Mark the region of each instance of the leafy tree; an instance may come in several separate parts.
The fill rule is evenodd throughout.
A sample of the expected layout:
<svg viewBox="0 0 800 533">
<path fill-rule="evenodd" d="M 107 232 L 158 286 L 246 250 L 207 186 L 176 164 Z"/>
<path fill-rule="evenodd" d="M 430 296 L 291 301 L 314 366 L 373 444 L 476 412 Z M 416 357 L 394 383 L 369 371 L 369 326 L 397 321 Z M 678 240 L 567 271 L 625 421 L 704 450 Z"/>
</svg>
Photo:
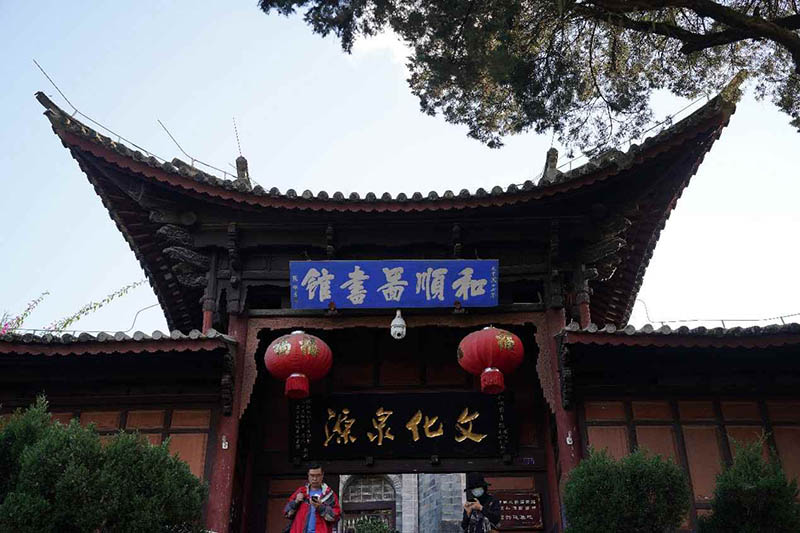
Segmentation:
<svg viewBox="0 0 800 533">
<path fill-rule="evenodd" d="M 200 531 L 200 521 L 206 488 L 190 471 L 186 464 L 170 455 L 166 443 L 154 447 L 138 435 L 120 433 L 104 448 L 94 428 L 84 428 L 75 419 L 67 426 L 51 422 L 45 399 L 40 399 L 25 412 L 18 412 L 0 427 L 0 531 L 13 531 L 21 533 L 122 533 L 148 531 Z"/>
<path fill-rule="evenodd" d="M 710 516 L 700 518 L 698 530 L 702 533 L 757 533 L 769 531 L 771 533 L 787 533 L 800 531 L 800 503 L 797 502 L 798 488 L 796 480 L 788 481 L 775 455 L 768 461 L 763 457 L 764 441 L 760 440 L 749 444 L 735 443 L 736 454 L 732 465 L 724 469 L 718 476 L 712 504 L 712 512 Z"/>
<path fill-rule="evenodd" d="M 502 137 L 532 129 L 539 133 L 552 130 L 563 144 L 600 148 L 640 134 L 652 115 L 648 101 L 653 90 L 666 89 L 679 96 L 692 98 L 717 91 L 737 72 L 746 68 L 753 77 L 756 97 L 769 99 L 792 118 L 791 124 L 800 130 L 800 2 L 789 0 L 477 0 L 448 1 L 396 0 L 259 0 L 260 9 L 288 15 L 301 8 L 306 20 L 315 33 L 338 35 L 345 51 L 351 51 L 355 39 L 391 29 L 411 48 L 409 85 L 427 114 L 442 113 L 448 122 L 468 125 L 469 135 L 493 147 L 502 145 Z"/>
<path fill-rule="evenodd" d="M 685 474 L 675 463 L 655 455 L 648 455 L 639 450 L 616 462 L 605 451 L 593 452 L 572 471 L 565 486 L 564 497 L 568 533 L 598 533 L 612 531 L 619 533 L 664 533 L 678 528 L 690 506 L 690 494 Z"/>
</svg>

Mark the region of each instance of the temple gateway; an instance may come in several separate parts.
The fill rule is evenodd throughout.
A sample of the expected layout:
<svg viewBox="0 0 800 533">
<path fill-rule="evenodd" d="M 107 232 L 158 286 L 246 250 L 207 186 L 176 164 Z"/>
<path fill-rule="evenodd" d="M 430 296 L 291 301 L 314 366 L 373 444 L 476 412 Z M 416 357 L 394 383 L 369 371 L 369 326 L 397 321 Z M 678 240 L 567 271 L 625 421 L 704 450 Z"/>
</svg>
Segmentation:
<svg viewBox="0 0 800 533">
<path fill-rule="evenodd" d="M 716 474 L 731 457 L 731 440 L 753 440 L 765 431 L 788 476 L 800 475 L 800 325 L 724 329 L 625 326 L 660 233 L 688 182 L 734 113 L 739 89 L 733 84 L 693 114 L 625 152 L 611 150 L 568 172 L 558 171 L 552 151 L 540 181 L 485 190 L 405 195 L 279 191 L 251 185 L 245 158 L 237 159 L 237 179 L 222 180 L 179 160 L 165 161 L 129 148 L 83 124 L 38 92 L 53 131 L 81 168 L 145 272 L 172 331 L 152 334 L 6 335 L 0 338 L 0 402 L 4 413 L 32 402 L 36 394 L 45 390 L 56 419 L 93 422 L 102 434 L 135 429 L 155 444 L 169 437 L 171 447 L 210 488 L 204 519 L 213 532 L 280 532 L 287 521 L 280 515 L 286 498 L 304 480 L 307 463 L 321 462 L 344 504 L 344 525 L 363 515 L 379 516 L 395 530 L 410 533 L 450 531 L 460 515 L 464 471 L 482 471 L 502 503 L 503 531 L 562 532 L 561 482 L 593 446 L 619 457 L 640 446 L 673 459 L 687 471 L 695 501 L 683 526 L 692 531 L 698 515 L 707 512 Z"/>
</svg>

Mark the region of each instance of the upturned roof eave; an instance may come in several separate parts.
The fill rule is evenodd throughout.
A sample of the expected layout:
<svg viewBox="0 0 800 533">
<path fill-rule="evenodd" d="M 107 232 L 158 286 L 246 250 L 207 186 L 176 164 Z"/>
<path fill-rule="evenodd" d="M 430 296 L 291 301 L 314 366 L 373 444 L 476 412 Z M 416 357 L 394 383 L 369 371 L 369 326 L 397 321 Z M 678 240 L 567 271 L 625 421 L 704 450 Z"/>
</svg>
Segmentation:
<svg viewBox="0 0 800 533">
<path fill-rule="evenodd" d="M 45 113 L 62 142 L 81 164 L 79 156 L 100 159 L 140 178 L 198 198 L 229 205 L 233 208 L 295 210 L 353 213 L 432 212 L 506 206 L 569 197 L 572 193 L 593 190 L 592 185 L 607 182 L 616 176 L 627 175 L 637 167 L 682 143 L 693 140 L 705 132 L 711 139 L 697 155 L 688 175 L 675 178 L 682 180 L 681 191 L 735 110 L 735 103 L 738 98 L 738 82 L 732 82 L 722 93 L 689 116 L 625 152 L 611 151 L 570 172 L 557 175 L 550 180 L 534 184 L 528 180 L 523 186 L 511 185 L 506 190 L 496 186 L 489 193 L 481 189 L 472 194 L 465 190 L 456 195 L 449 191 L 441 195 L 431 193 L 425 197 L 418 192 L 410 197 L 368 194 L 363 199 L 356 195 L 346 198 L 341 193 L 312 195 L 309 190 L 298 196 L 292 189 L 283 194 L 275 189 L 265 191 L 259 187 L 250 190 L 245 183 L 219 179 L 184 164 L 161 163 L 153 157 L 131 149 L 104 136 L 71 117 L 39 92 L 36 97 L 46 109 Z M 648 245 L 628 259 L 635 274 L 620 275 L 607 282 L 617 293 L 621 291 L 629 296 L 623 307 L 616 303 L 593 299 L 593 316 L 605 322 L 626 322 L 662 226 L 676 202 L 667 202 L 661 217 L 647 230 L 651 237 Z M 165 299 L 163 281 L 149 271 L 146 259 L 140 256 L 139 245 L 119 222 L 115 219 L 153 284 L 170 328 L 195 328 L 192 311 Z M 84 169 L 113 218 L 113 208 L 108 202 L 101 184 Z M 617 307 L 609 312 L 609 305 Z"/>
<path fill-rule="evenodd" d="M 283 193 L 273 187 L 268 191 L 258 186 L 251 189 L 244 181 L 224 180 L 201 171 L 175 159 L 171 162 L 160 162 L 155 158 L 114 141 L 70 116 L 39 91 L 35 96 L 44 107 L 55 132 L 68 147 L 78 148 L 147 179 L 185 191 L 238 205 L 268 208 L 322 211 L 377 212 L 427 211 L 502 206 L 556 196 L 605 180 L 632 168 L 658 155 L 676 138 L 709 122 L 725 123 L 735 108 L 733 99 L 724 92 L 687 117 L 638 145 L 632 145 L 627 152 L 611 150 L 577 168 L 534 183 L 529 180 L 520 185 L 512 184 L 505 188 L 496 185 L 489 192 L 481 188 L 472 194 L 465 189 L 457 194 L 447 191 L 441 194 L 433 191 L 425 195 L 418 192 L 408 196 L 402 193 L 395 197 L 388 194 L 367 193 L 363 198 L 355 192 L 347 197 L 338 192 L 330 194 L 324 191 L 315 195 L 308 190 L 298 195 L 292 188 Z"/>
</svg>

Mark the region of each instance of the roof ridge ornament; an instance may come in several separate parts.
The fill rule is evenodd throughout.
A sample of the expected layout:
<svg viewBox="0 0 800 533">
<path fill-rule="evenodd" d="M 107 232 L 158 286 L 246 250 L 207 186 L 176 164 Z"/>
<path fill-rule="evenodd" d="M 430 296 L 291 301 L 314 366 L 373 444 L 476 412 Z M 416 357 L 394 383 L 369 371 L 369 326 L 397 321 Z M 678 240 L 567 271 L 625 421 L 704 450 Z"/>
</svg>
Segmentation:
<svg viewBox="0 0 800 533">
<path fill-rule="evenodd" d="M 553 183 L 563 174 L 557 167 L 559 153 L 557 149 L 552 146 L 547 152 L 545 165 L 541 177 L 540 182 L 545 183 Z"/>
<path fill-rule="evenodd" d="M 236 168 L 237 174 L 236 183 L 241 183 L 245 185 L 248 190 L 252 189 L 251 182 L 249 176 L 248 164 L 247 160 L 243 155 L 239 155 L 236 159 Z"/>
</svg>

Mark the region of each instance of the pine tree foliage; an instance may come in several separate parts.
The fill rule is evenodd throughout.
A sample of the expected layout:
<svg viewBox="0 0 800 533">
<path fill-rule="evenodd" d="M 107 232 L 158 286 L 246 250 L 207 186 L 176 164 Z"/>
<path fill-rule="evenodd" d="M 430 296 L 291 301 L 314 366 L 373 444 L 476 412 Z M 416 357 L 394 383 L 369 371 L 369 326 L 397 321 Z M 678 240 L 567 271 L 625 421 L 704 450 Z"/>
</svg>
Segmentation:
<svg viewBox="0 0 800 533">
<path fill-rule="evenodd" d="M 800 504 L 797 500 L 798 496 L 798 488 L 796 480 L 788 481 L 776 457 L 772 456 L 770 460 L 763 458 L 764 440 L 759 440 L 749 444 L 734 443 L 736 453 L 732 465 L 724 469 L 718 476 L 712 504 L 712 512 L 710 516 L 700 518 L 699 533 L 795 533 L 800 531 Z"/>
<path fill-rule="evenodd" d="M 200 522 L 206 488 L 189 470 L 188 465 L 170 455 L 166 443 L 153 447 L 139 435 L 119 433 L 104 448 L 95 429 L 82 427 L 76 419 L 67 425 L 51 422 L 45 399 L 39 399 L 36 404 L 23 412 L 18 412 L 0 427 L 0 531 L 12 531 L 20 533 L 129 533 L 147 531 L 160 532 L 201 532 Z"/>
<path fill-rule="evenodd" d="M 568 533 L 664 533 L 677 530 L 690 507 L 690 494 L 685 474 L 674 462 L 642 451 L 637 451 L 616 462 L 605 451 L 593 452 L 572 471 L 565 486 L 564 497 Z"/>
<path fill-rule="evenodd" d="M 503 137 L 530 130 L 540 132 L 553 131 L 563 144 L 599 149 L 639 135 L 651 120 L 650 97 L 654 90 L 665 89 L 679 96 L 692 98 L 716 92 L 739 71 L 748 70 L 758 98 L 767 98 L 791 117 L 791 123 L 800 130 L 800 3 L 795 0 L 461 0 L 434 1 L 412 0 L 259 0 L 261 10 L 289 15 L 300 9 L 314 32 L 324 35 L 334 33 L 349 52 L 357 38 L 391 30 L 409 46 L 410 87 L 427 114 L 441 113 L 449 122 L 468 126 L 469 135 L 493 147 L 501 146 Z"/>
</svg>

